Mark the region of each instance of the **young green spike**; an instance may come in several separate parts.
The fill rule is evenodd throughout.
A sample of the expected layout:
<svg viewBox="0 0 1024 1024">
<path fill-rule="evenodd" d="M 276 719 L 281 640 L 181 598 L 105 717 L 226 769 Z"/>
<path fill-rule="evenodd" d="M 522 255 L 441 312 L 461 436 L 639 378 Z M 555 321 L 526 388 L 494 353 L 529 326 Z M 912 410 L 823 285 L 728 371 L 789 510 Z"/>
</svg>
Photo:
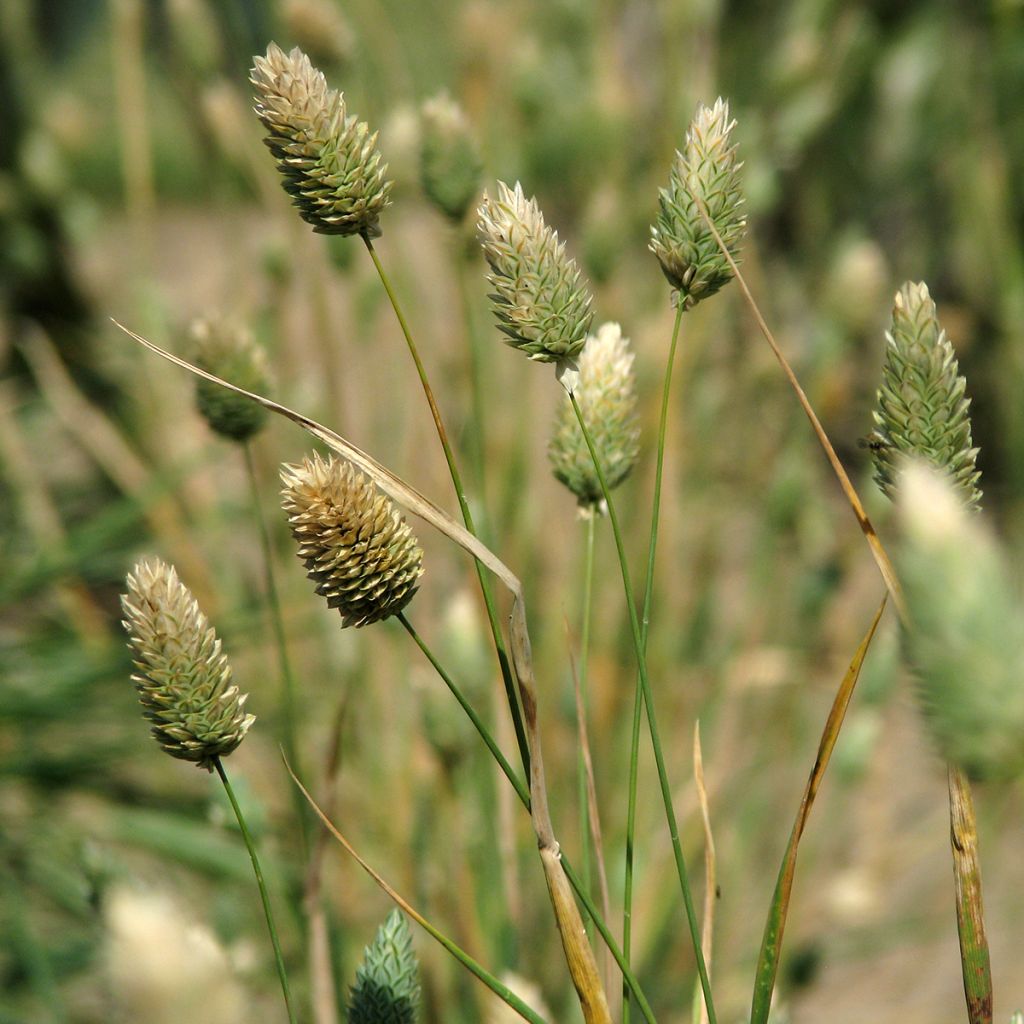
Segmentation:
<svg viewBox="0 0 1024 1024">
<path fill-rule="evenodd" d="M 256 90 L 256 113 L 269 133 L 263 140 L 276 159 L 284 187 L 303 218 L 320 234 L 380 236 L 379 215 L 389 203 L 391 184 L 385 177 L 387 169 L 377 148 L 377 133 L 370 133 L 368 125 L 346 111 L 343 94 L 328 88 L 324 75 L 312 65 L 308 57 L 297 47 L 287 54 L 272 42 L 265 57 L 255 56 L 250 80 Z"/>
<path fill-rule="evenodd" d="M 240 743 L 256 718 L 243 710 L 247 699 L 232 682 L 231 670 L 218 638 L 190 592 L 179 580 L 174 568 L 157 559 L 139 562 L 127 578 L 127 593 L 121 597 L 125 628 L 129 636 L 137 672 L 131 677 L 137 688 L 144 717 L 152 723 L 152 734 L 162 748 L 173 757 L 188 760 L 212 772 L 215 759 L 229 755 Z"/>
<path fill-rule="evenodd" d="M 682 150 L 676 152 L 667 189 L 659 189 L 659 213 L 651 231 L 650 249 L 656 256 L 667 279 L 675 290 L 674 299 L 688 309 L 720 290 L 733 276 L 730 266 L 700 211 L 701 202 L 729 252 L 735 260 L 746 227 L 739 177 L 740 164 L 736 159 L 736 147 L 729 138 L 736 121 L 730 120 L 728 103 L 719 97 L 711 109 L 701 103 L 688 130 Z"/>
<path fill-rule="evenodd" d="M 413 1024 L 416 1018 L 420 996 L 417 959 L 413 950 L 411 934 L 405 917 L 395 908 L 388 916 L 377 932 L 372 944 L 365 949 L 363 962 L 357 970 L 356 980 L 351 992 L 348 1010 L 348 1024 Z"/>
<path fill-rule="evenodd" d="M 981 474 L 976 467 L 977 448 L 972 447 L 969 400 L 965 395 L 966 382 L 959 369 L 954 350 L 938 320 L 935 306 L 924 283 L 906 282 L 895 297 L 891 329 L 886 335 L 887 344 L 882 386 L 877 393 L 878 408 L 872 413 L 877 427 L 869 439 L 875 463 L 875 480 L 886 495 L 893 499 L 901 463 L 906 456 L 918 456 L 949 475 L 966 506 L 977 510 L 982 495 L 977 483 Z"/>
</svg>

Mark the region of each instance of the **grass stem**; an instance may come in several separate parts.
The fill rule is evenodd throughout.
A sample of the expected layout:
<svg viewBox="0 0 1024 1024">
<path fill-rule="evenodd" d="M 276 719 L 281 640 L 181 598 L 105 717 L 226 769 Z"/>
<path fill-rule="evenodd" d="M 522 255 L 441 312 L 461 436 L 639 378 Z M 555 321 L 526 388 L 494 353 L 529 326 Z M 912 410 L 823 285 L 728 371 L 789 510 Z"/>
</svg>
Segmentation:
<svg viewBox="0 0 1024 1024">
<path fill-rule="evenodd" d="M 584 574 L 581 619 L 581 632 L 578 678 L 580 713 L 585 723 L 589 713 L 588 670 L 592 601 L 596 512 L 592 511 L 585 519 Z M 588 790 L 585 753 L 581 745 L 577 757 L 578 796 L 580 819 L 581 865 L 583 886 L 590 892 L 592 883 L 590 860 L 590 824 Z"/>
</svg>

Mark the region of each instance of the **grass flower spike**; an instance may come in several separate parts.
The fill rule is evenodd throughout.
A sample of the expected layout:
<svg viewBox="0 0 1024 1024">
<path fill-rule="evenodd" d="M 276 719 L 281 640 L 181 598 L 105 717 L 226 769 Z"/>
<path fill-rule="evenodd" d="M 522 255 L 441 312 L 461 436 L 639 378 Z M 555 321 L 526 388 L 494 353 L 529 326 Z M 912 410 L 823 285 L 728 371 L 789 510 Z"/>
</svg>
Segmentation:
<svg viewBox="0 0 1024 1024">
<path fill-rule="evenodd" d="M 408 924 L 403 914 L 395 908 L 388 916 L 377 932 L 372 944 L 365 949 L 363 962 L 357 970 L 357 977 L 351 993 L 348 1011 L 348 1024 L 413 1024 L 420 1001 L 420 988 L 418 978 L 418 964 L 412 945 L 412 939 Z"/>
<path fill-rule="evenodd" d="M 639 429 L 633 367 L 634 357 L 618 323 L 605 323 L 588 339 L 579 359 L 579 379 L 574 392 L 590 433 L 609 487 L 613 488 L 623 481 L 633 468 L 639 456 Z M 582 434 L 568 395 L 563 395 L 557 410 L 549 454 L 554 474 L 574 494 L 584 509 L 599 509 L 603 503 L 601 488 L 588 447 Z"/>
<path fill-rule="evenodd" d="M 916 455 L 949 474 L 964 503 L 973 509 L 979 507 L 981 492 L 977 485 L 980 474 L 976 467 L 977 448 L 972 447 L 969 399 L 965 397 L 966 378 L 960 376 L 955 352 L 937 318 L 936 308 L 924 283 L 905 283 L 895 298 L 891 329 L 887 334 L 887 348 L 882 387 L 878 390 L 878 407 L 874 414 L 876 428 L 871 437 L 876 482 L 887 496 L 894 498 L 898 474 L 905 455 Z"/>
<path fill-rule="evenodd" d="M 343 627 L 365 625 L 399 613 L 415 594 L 422 571 L 422 548 L 391 499 L 377 491 L 372 483 L 348 463 L 330 456 L 325 460 L 317 454 L 298 465 L 285 465 L 280 473 L 284 484 L 282 504 L 310 579 L 316 583 L 316 592 L 326 598 L 330 607 L 339 609 Z"/>
<path fill-rule="evenodd" d="M 248 332 L 233 324 L 203 319 L 193 324 L 190 333 L 196 350 L 195 361 L 199 367 L 251 392 L 264 395 L 269 391 L 269 373 L 263 349 L 257 346 Z M 268 412 L 258 403 L 203 378 L 196 378 L 196 402 L 199 411 L 214 432 L 235 441 L 246 442 L 264 426 Z"/>
<path fill-rule="evenodd" d="M 907 632 L 908 650 L 918 678 L 918 690 L 927 724 L 944 758 L 975 777 L 1010 778 L 1024 772 L 1024 686 L 1024 610 L 1011 582 L 1005 555 L 980 519 L 965 509 L 959 489 L 936 469 L 914 459 L 900 475 L 898 505 L 904 540 L 898 561 L 912 627 Z"/>
<path fill-rule="evenodd" d="M 526 199 L 520 183 L 513 189 L 499 181 L 495 199 L 485 193 L 478 211 L 478 234 L 491 271 L 488 279 L 496 291 L 490 296 L 500 330 L 507 335 L 508 344 L 526 353 L 531 359 L 558 364 L 558 370 L 575 369 L 575 360 L 584 346 L 592 319 L 591 296 L 583 283 L 575 261 L 567 257 L 555 231 L 547 226 L 535 199 Z"/>
<path fill-rule="evenodd" d="M 145 718 L 151 722 L 154 738 L 167 753 L 212 771 L 215 760 L 232 752 L 239 745 L 255 719 L 244 711 L 246 698 L 232 682 L 231 671 L 220 642 L 189 590 L 180 582 L 174 569 L 160 560 L 139 562 L 127 579 L 127 591 L 121 601 L 137 672 L 131 677 L 137 688 Z"/>
<path fill-rule="evenodd" d="M 460 222 L 477 194 L 482 167 L 482 160 L 461 107 L 444 92 L 422 104 L 421 182 L 425 193 L 432 203 L 453 222 Z"/>
<path fill-rule="evenodd" d="M 298 47 L 287 54 L 272 42 L 265 57 L 255 57 L 250 79 L 257 92 L 255 110 L 268 132 L 264 141 L 273 154 L 283 178 L 283 186 L 304 219 L 322 234 L 380 236 L 379 216 L 388 203 L 391 184 L 385 177 L 387 169 L 376 146 L 377 133 L 371 133 L 366 123 L 347 113 L 343 95 L 327 86 L 326 80 Z"/>
<path fill-rule="evenodd" d="M 687 309 L 720 290 L 732 277 L 732 271 L 701 213 L 698 200 L 703 203 L 711 220 L 730 253 L 735 259 L 746 227 L 738 175 L 742 165 L 736 159 L 736 146 L 729 140 L 735 121 L 730 120 L 728 103 L 719 97 L 711 109 L 701 103 L 687 132 L 683 150 L 676 152 L 668 188 L 659 190 L 659 213 L 651 231 L 650 249 L 656 255 L 666 277 L 677 293 L 675 299 Z"/>
</svg>

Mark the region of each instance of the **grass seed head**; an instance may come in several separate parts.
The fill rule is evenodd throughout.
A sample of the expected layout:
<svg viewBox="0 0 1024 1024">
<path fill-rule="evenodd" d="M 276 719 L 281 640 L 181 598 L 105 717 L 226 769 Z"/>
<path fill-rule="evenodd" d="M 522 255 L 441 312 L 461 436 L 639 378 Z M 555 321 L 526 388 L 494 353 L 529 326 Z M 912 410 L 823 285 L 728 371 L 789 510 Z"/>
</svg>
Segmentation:
<svg viewBox="0 0 1024 1024">
<path fill-rule="evenodd" d="M 152 723 L 152 735 L 167 753 L 212 771 L 215 759 L 230 754 L 242 741 L 255 719 L 243 711 L 247 697 L 233 684 L 231 670 L 218 638 L 189 590 L 179 580 L 174 568 L 157 559 L 139 562 L 127 578 L 127 593 L 120 598 L 136 670 L 132 677 L 138 691 L 144 717 Z"/>
<path fill-rule="evenodd" d="M 579 379 L 574 392 L 591 436 L 609 488 L 614 488 L 629 475 L 639 456 L 639 425 L 633 368 L 634 356 L 617 323 L 605 323 L 587 340 L 579 359 Z M 577 498 L 582 509 L 592 511 L 603 507 L 602 492 L 592 459 L 567 393 L 560 398 L 548 452 L 554 474 Z"/>
<path fill-rule="evenodd" d="M 659 212 L 651 231 L 650 249 L 656 256 L 667 279 L 676 291 L 675 300 L 688 309 L 720 290 L 733 276 L 731 268 L 700 211 L 701 202 L 730 254 L 736 259 L 746 226 L 739 180 L 740 163 L 736 158 L 736 147 L 729 138 L 736 121 L 730 120 L 728 102 L 718 98 L 712 108 L 700 104 L 688 130 L 682 150 L 676 152 L 667 189 L 659 189 Z"/>
<path fill-rule="evenodd" d="M 189 332 L 195 349 L 195 362 L 201 368 L 250 392 L 266 395 L 269 389 L 270 377 L 264 351 L 243 328 L 230 322 L 205 319 L 194 322 Z M 198 409 L 213 431 L 238 443 L 247 441 L 265 425 L 268 413 L 260 404 L 204 378 L 196 378 L 196 401 Z"/>
<path fill-rule="evenodd" d="M 330 456 L 325 460 L 317 454 L 298 465 L 285 465 L 281 472 L 283 484 L 282 501 L 301 558 L 318 594 L 341 613 L 343 627 L 361 626 L 395 615 L 403 609 L 415 594 L 422 571 L 423 553 L 416 538 L 394 503 L 349 463 Z"/>
<path fill-rule="evenodd" d="M 894 498 L 901 465 L 906 456 L 916 456 L 948 474 L 966 507 L 978 509 L 982 491 L 976 486 L 981 473 L 975 468 L 978 450 L 972 446 L 969 400 L 965 395 L 966 382 L 959 370 L 954 350 L 938 320 L 935 306 L 925 284 L 906 282 L 896 296 L 887 344 L 882 386 L 877 393 L 878 408 L 873 412 L 876 428 L 869 440 L 874 459 L 876 481 L 887 497 Z"/>
<path fill-rule="evenodd" d="M 379 929 L 372 944 L 365 949 L 363 961 L 357 970 L 356 981 L 351 991 L 348 1012 L 348 1024 L 413 1024 L 420 1001 L 420 992 L 418 963 L 413 949 L 411 933 L 405 917 L 399 910 L 393 909 Z"/>
<path fill-rule="evenodd" d="M 303 218 L 320 234 L 380 236 L 379 217 L 389 201 L 391 183 L 385 177 L 387 169 L 377 148 L 377 133 L 371 133 L 367 124 L 348 114 L 342 93 L 328 88 L 325 76 L 312 65 L 308 57 L 297 47 L 287 54 L 272 42 L 265 57 L 255 56 L 250 80 L 256 90 L 256 113 L 269 133 L 263 140 L 276 159 L 284 187 Z"/>
<path fill-rule="evenodd" d="M 559 369 L 575 368 L 576 358 L 584 346 L 592 319 L 591 299 L 574 259 L 566 257 L 564 243 L 559 243 L 557 233 L 547 225 L 535 199 L 527 199 L 519 183 L 512 189 L 499 181 L 494 199 L 485 193 L 478 211 L 478 235 L 491 271 L 487 279 L 495 290 L 490 296 L 499 328 L 507 337 L 507 343 L 538 361 L 557 363 Z"/>
<path fill-rule="evenodd" d="M 445 216 L 455 223 L 461 222 L 478 192 L 482 166 L 480 154 L 461 107 L 444 92 L 424 102 L 421 112 L 422 127 L 420 171 L 422 186 L 427 197 Z"/>
</svg>

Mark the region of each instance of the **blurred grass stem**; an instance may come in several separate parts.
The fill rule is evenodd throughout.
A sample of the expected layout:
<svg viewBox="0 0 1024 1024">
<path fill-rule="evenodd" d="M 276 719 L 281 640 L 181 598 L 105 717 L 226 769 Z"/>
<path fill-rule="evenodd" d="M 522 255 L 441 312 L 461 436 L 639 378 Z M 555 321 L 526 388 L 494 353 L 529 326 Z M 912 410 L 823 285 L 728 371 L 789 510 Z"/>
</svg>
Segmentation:
<svg viewBox="0 0 1024 1024">
<path fill-rule="evenodd" d="M 663 753 L 646 665 L 646 657 L 640 624 L 633 598 L 633 591 L 629 567 L 617 514 L 591 435 L 585 423 L 576 396 L 569 391 L 569 397 L 592 458 L 608 510 L 619 560 L 626 601 L 653 749 L 671 842 L 699 974 L 710 1024 L 718 1024 L 701 946 L 701 938 L 680 839 Z"/>
<path fill-rule="evenodd" d="M 409 328 L 394 291 L 369 236 L 364 233 L 361 236 L 391 303 L 412 357 L 435 424 L 456 493 L 466 528 L 472 536 L 477 536 L 472 514 L 442 419 L 425 370 Z M 530 751 L 511 667 L 502 637 L 490 584 L 478 559 L 475 564 L 503 680 L 510 712 L 515 728 L 521 758 L 526 774 L 530 775 Z"/>
<path fill-rule="evenodd" d="M 235 815 L 252 863 L 274 952 L 275 960 L 288 1016 L 289 1024 L 297 1024 L 298 1019 L 293 1008 L 285 966 L 268 893 L 254 842 L 246 824 L 245 820 L 220 758 L 214 758 L 214 766 L 222 782 Z"/>
<path fill-rule="evenodd" d="M 596 513 L 591 513 L 585 520 L 584 574 L 579 665 L 577 678 L 579 693 L 579 715 L 582 720 L 580 729 L 585 729 L 589 711 L 588 672 L 592 602 Z M 587 776 L 584 748 L 580 745 L 577 760 L 579 810 L 580 814 L 581 866 L 583 886 L 590 892 L 592 883 L 590 861 L 590 823 Z"/>
<path fill-rule="evenodd" d="M 647 650 L 655 568 L 669 405 L 673 370 L 684 305 L 680 300 L 677 306 L 663 383 L 657 447 L 656 466 L 640 637 L 642 653 L 645 659 Z M 623 927 L 623 952 L 629 962 L 631 954 L 633 875 L 634 864 L 639 745 L 642 714 L 643 689 L 639 673 L 635 689 L 630 752 L 625 862 Z M 630 1009 L 628 997 L 624 993 L 623 1024 L 630 1024 Z"/>
</svg>

